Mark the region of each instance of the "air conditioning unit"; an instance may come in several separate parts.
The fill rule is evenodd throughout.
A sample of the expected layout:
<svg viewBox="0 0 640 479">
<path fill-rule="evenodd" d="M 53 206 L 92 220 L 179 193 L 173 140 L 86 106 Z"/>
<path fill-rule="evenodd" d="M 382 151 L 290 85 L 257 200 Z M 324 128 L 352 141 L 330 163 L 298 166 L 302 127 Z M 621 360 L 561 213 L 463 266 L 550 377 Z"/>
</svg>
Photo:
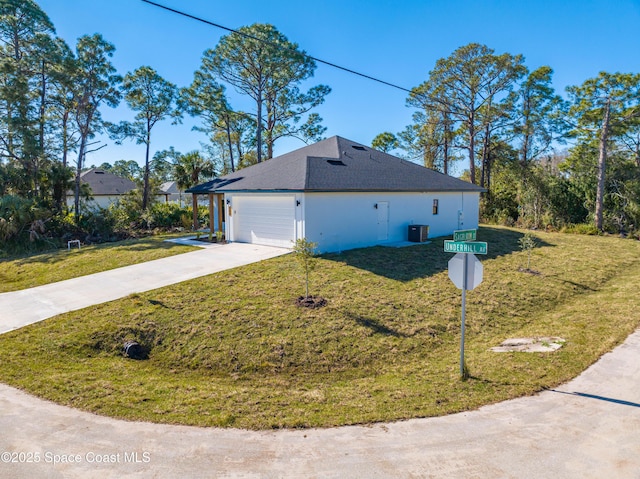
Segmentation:
<svg viewBox="0 0 640 479">
<path fill-rule="evenodd" d="M 408 230 L 408 241 L 413 242 L 426 242 L 428 237 L 429 225 L 409 225 Z"/>
</svg>

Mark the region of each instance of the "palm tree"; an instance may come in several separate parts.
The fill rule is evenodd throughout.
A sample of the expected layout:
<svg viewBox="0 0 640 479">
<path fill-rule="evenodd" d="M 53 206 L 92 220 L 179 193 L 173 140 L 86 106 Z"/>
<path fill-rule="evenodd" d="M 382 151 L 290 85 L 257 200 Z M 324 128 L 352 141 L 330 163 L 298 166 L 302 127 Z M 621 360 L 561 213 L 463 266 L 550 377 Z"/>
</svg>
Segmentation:
<svg viewBox="0 0 640 479">
<path fill-rule="evenodd" d="M 186 189 L 194 186 L 200 183 L 203 179 L 215 177 L 215 168 L 212 162 L 206 159 L 197 151 L 193 151 L 179 156 L 175 165 L 175 176 L 177 184 L 180 189 Z M 193 205 L 193 227 L 195 231 L 199 228 L 198 218 L 198 214 L 197 195 L 192 193 Z"/>
</svg>

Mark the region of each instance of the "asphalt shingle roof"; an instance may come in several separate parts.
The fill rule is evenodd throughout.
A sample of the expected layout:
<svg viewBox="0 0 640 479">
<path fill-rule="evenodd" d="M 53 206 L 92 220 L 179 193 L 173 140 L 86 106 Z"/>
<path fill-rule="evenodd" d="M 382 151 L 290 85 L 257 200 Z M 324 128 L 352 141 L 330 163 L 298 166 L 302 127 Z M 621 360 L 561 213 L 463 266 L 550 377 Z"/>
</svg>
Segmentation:
<svg viewBox="0 0 640 479">
<path fill-rule="evenodd" d="M 91 189 L 92 195 L 123 195 L 136 188 L 136 184 L 131 180 L 113 174 L 98 168 L 93 168 L 80 174 L 81 181 L 88 184 Z"/>
<path fill-rule="evenodd" d="M 221 177 L 205 184 L 192 188 L 189 192 L 205 193 L 213 190 L 219 192 L 248 191 L 380 191 L 403 192 L 444 191 L 485 191 L 478 186 L 438 172 L 338 136 L 330 138 Z"/>
</svg>

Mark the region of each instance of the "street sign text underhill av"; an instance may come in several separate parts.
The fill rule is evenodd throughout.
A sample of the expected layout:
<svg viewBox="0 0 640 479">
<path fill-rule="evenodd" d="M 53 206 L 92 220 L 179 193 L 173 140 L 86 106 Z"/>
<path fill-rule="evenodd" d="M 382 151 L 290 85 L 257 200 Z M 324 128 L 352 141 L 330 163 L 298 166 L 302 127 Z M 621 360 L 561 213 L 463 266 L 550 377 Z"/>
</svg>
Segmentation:
<svg viewBox="0 0 640 479">
<path fill-rule="evenodd" d="M 487 254 L 487 242 L 473 242 L 457 241 L 445 240 L 444 243 L 444 251 L 452 253 L 460 253 L 483 254 Z"/>
</svg>

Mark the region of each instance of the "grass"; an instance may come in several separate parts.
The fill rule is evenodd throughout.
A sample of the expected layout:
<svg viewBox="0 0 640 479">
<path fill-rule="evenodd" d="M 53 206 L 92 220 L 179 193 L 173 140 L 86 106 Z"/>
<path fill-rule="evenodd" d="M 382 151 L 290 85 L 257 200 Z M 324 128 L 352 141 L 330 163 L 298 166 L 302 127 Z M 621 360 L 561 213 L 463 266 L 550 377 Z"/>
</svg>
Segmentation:
<svg viewBox="0 0 640 479">
<path fill-rule="evenodd" d="M 88 246 L 84 246 L 80 249 L 75 248 L 70 250 L 64 249 L 36 255 L 0 259 L 0 293 L 19 290 L 99 272 L 183 253 L 194 250 L 199 248 L 169 243 L 164 240 L 175 235 L 159 235 L 143 238 Z"/>
<path fill-rule="evenodd" d="M 640 243 L 616 238 L 537 233 L 538 247 L 532 251 L 531 266 L 539 275 L 520 272 L 528 257 L 517 246 L 522 231 L 495 227 L 481 229 L 477 240 L 489 242 L 489 254 L 483 258 L 484 283 L 467 294 L 466 360 L 469 379 L 459 380 L 460 293 L 448 280 L 446 268 L 451 255 L 443 252 L 443 241 L 401 249 L 376 247 L 323 256 L 311 278 L 310 291 L 329 300 L 324 308 L 304 310 L 295 306 L 295 298 L 304 293 L 304 279 L 291 254 L 64 315 L 0 336 L 0 380 L 53 401 L 112 417 L 168 423 L 257 429 L 321 427 L 444 415 L 519 396 L 532 394 L 571 379 L 627 337 L 639 324 Z M 512 336 L 560 336 L 568 341 L 555 353 L 491 353 L 489 348 Z M 120 350 L 125 339 L 136 339 L 150 350 L 149 360 L 135 361 L 123 358 Z"/>
</svg>

